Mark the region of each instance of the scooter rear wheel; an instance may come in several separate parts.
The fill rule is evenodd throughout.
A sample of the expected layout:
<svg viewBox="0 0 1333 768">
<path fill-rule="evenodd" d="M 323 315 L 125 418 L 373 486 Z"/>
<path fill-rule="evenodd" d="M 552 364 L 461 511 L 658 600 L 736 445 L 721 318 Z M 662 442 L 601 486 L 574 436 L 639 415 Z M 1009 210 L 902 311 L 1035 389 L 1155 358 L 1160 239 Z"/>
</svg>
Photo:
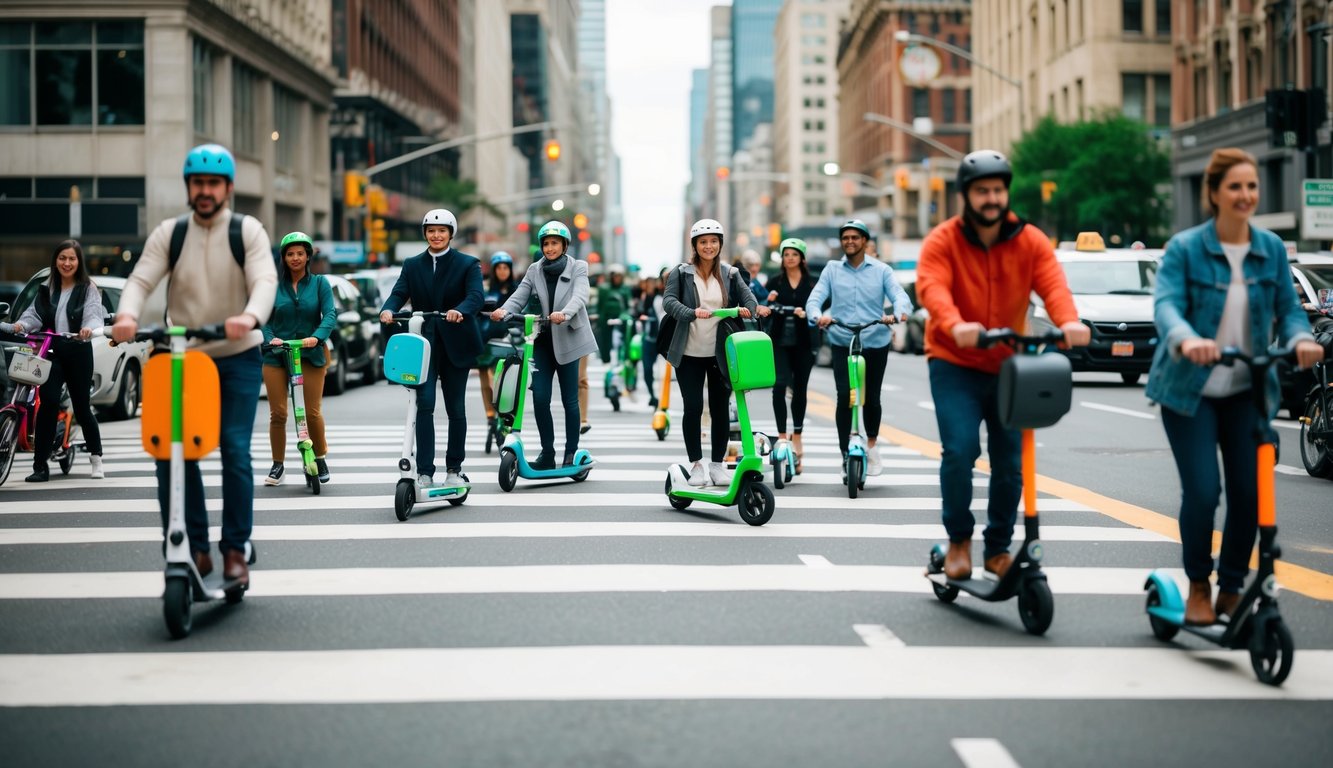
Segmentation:
<svg viewBox="0 0 1333 768">
<path fill-rule="evenodd" d="M 193 600 L 191 585 L 186 577 L 173 577 L 166 580 L 163 598 L 164 619 L 169 633 L 173 639 L 181 639 L 189 635 L 192 629 L 191 606 Z"/>
<path fill-rule="evenodd" d="M 1039 636 L 1045 633 L 1053 620 L 1054 608 L 1053 596 L 1046 581 L 1042 578 L 1028 578 L 1020 588 L 1018 596 L 1018 606 L 1020 617 L 1025 628 L 1031 634 Z"/>
<path fill-rule="evenodd" d="M 501 489 L 506 492 L 512 491 L 516 485 L 518 475 L 517 458 L 513 450 L 502 450 L 500 460 L 498 475 L 498 481 Z"/>
<path fill-rule="evenodd" d="M 669 432 L 669 428 L 664 428 L 655 430 L 657 437 L 658 441 L 664 441 L 667 437 Z"/>
<path fill-rule="evenodd" d="M 775 502 L 773 491 L 761 482 L 751 482 L 741 493 L 738 506 L 742 520 L 752 526 L 761 526 L 770 520 L 773 514 Z"/>
<path fill-rule="evenodd" d="M 447 500 L 451 506 L 461 506 L 466 500 L 470 492 L 470 489 L 460 495 L 453 497 L 449 497 Z M 470 478 L 465 474 L 460 475 L 464 481 L 470 484 Z"/>
<path fill-rule="evenodd" d="M 1163 619 L 1151 613 L 1151 608 L 1160 607 L 1162 603 L 1161 596 L 1156 584 L 1150 584 L 1147 589 L 1146 600 L 1146 606 L 1149 610 L 1148 617 L 1153 635 L 1159 640 L 1164 642 L 1172 640 L 1179 633 L 1179 626 Z"/>
<path fill-rule="evenodd" d="M 321 484 L 317 476 L 313 475 L 305 474 L 306 482 L 308 486 L 314 495 L 320 495 L 321 491 Z"/>
<path fill-rule="evenodd" d="M 415 490 L 413 482 L 407 479 L 401 479 L 397 484 L 395 494 L 395 515 L 399 521 L 407 521 L 411 516 L 415 498 Z"/>
<path fill-rule="evenodd" d="M 668 472 L 665 482 L 665 492 L 668 500 L 673 509 L 679 510 L 683 510 L 689 507 L 692 503 L 692 499 L 673 496 L 671 493 L 673 485 L 670 472 Z"/>
<path fill-rule="evenodd" d="M 861 484 L 862 464 L 863 460 L 860 456 L 852 455 L 847 458 L 847 482 L 848 496 L 851 500 L 857 498 L 859 488 Z"/>
<path fill-rule="evenodd" d="M 1294 642 L 1290 632 L 1281 618 L 1276 615 L 1266 620 L 1261 620 L 1250 640 L 1250 653 L 1251 663 L 1258 679 L 1263 683 L 1275 686 L 1282 684 L 1291 671 L 1294 655 Z"/>
</svg>

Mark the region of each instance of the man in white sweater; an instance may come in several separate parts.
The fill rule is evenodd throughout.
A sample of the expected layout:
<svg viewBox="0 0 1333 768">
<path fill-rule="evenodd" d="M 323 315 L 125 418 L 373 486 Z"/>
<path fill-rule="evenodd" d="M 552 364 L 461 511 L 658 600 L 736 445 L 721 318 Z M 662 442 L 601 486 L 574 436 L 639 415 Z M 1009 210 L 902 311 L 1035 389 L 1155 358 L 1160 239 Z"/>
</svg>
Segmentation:
<svg viewBox="0 0 1333 768">
<path fill-rule="evenodd" d="M 248 567 L 245 551 L 252 530 L 254 485 L 250 445 L 262 376 L 261 329 L 274 306 L 277 278 L 269 238 L 258 220 L 232 213 L 227 204 L 233 189 L 235 162 L 228 149 L 209 143 L 189 151 L 183 173 L 192 215 L 164 221 L 152 231 L 123 292 L 111 336 L 119 343 L 134 338 L 145 300 L 164 277 L 169 278 L 167 306 L 171 324 L 195 328 L 218 323 L 225 325 L 226 339 L 198 346 L 217 366 L 221 388 L 221 418 L 220 449 L 222 468 L 223 521 L 219 548 L 224 558 L 224 578 L 248 587 Z M 197 462 L 187 462 L 185 477 L 186 524 L 194 561 L 202 576 L 213 571 L 202 478 Z M 159 461 L 157 465 L 158 494 L 164 528 L 168 512 L 169 462 Z M 184 226 L 183 240 L 176 229 Z M 152 325 L 163 319 L 147 318 Z"/>
</svg>

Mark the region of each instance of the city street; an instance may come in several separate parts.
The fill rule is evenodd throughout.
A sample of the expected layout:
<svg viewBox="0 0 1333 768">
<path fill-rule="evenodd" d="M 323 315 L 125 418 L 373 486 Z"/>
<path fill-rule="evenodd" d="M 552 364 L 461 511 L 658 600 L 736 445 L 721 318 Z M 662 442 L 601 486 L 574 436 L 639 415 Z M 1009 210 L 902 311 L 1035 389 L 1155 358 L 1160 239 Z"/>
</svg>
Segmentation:
<svg viewBox="0 0 1333 768">
<path fill-rule="evenodd" d="M 32 456 L 21 454 L 0 493 L 0 741 L 6 766 L 77 766 L 113 755 L 115 765 L 887 766 L 1317 765 L 1333 753 L 1333 483 L 1311 478 L 1301 469 L 1295 421 L 1277 422 L 1283 442 L 1277 485 L 1283 615 L 1296 640 L 1294 671 L 1281 689 L 1257 683 L 1246 652 L 1220 650 L 1185 634 L 1166 644 L 1154 639 L 1144 612 L 1143 580 L 1154 567 L 1170 568 L 1183 586 L 1175 519 L 1180 489 L 1157 409 L 1115 375 L 1076 374 L 1072 412 L 1038 437 L 1039 510 L 1056 618 L 1044 638 L 1025 634 L 1014 602 L 937 601 L 923 572 L 931 545 L 941 540 L 937 434 L 924 357 L 891 355 L 884 390 L 883 471 L 852 501 L 839 481 L 831 372 L 821 367 L 813 375 L 803 474 L 778 495 L 771 523 L 750 528 L 733 509 L 700 504 L 674 512 L 662 494 L 666 466 L 684 459 L 679 392 L 672 392 L 672 435 L 658 443 L 643 388 L 615 414 L 601 394 L 602 366 L 590 365 L 592 429 L 582 440 L 599 462 L 586 483 L 527 481 L 507 495 L 497 486 L 498 453 L 487 454 L 475 378 L 468 393 L 471 494 L 463 506 L 421 506 L 401 524 L 392 511 L 406 393 L 383 382 L 325 400 L 332 480 L 316 498 L 301 484 L 290 444 L 286 483 L 264 487 L 269 461 L 266 402 L 260 402 L 254 432 L 256 563 L 244 603 L 196 605 L 193 635 L 173 642 L 162 623 L 160 535 L 152 463 L 140 448 L 138 420 L 104 424 L 107 479 L 89 480 L 87 462 L 41 486 L 22 482 Z M 219 522 L 217 455 L 202 464 L 214 526 Z M 772 431 L 770 394 L 750 394 L 757 430 Z M 986 474 L 978 470 L 974 507 L 985 520 Z"/>
</svg>

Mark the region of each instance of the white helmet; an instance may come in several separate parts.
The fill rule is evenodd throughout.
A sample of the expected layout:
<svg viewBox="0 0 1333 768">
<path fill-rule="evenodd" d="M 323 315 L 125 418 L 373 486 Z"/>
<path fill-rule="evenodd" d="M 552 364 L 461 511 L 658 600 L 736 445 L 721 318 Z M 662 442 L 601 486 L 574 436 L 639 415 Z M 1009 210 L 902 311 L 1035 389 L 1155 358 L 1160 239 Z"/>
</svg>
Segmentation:
<svg viewBox="0 0 1333 768">
<path fill-rule="evenodd" d="M 724 239 L 724 230 L 722 225 L 719 221 L 712 219 L 701 219 L 693 224 L 690 230 L 690 240 L 692 244 L 700 235 L 713 234 L 718 236 L 720 240 Z"/>
<path fill-rule="evenodd" d="M 449 228 L 451 238 L 457 231 L 457 222 L 455 217 L 450 211 L 441 208 L 428 211 L 423 218 L 422 225 L 423 235 L 426 227 L 434 225 L 437 226 L 445 226 Z"/>
</svg>

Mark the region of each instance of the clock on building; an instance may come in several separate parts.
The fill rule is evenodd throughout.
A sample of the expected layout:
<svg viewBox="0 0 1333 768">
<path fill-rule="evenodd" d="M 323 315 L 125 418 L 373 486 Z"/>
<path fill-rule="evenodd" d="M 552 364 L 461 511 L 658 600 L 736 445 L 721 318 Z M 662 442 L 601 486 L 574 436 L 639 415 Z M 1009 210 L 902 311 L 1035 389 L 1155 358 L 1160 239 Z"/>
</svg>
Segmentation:
<svg viewBox="0 0 1333 768">
<path fill-rule="evenodd" d="M 940 58 L 932 48 L 918 45 L 907 46 L 901 55 L 899 64 L 901 73 L 905 81 L 910 85 L 917 86 L 924 85 L 934 80 L 940 74 L 941 68 Z"/>
</svg>

